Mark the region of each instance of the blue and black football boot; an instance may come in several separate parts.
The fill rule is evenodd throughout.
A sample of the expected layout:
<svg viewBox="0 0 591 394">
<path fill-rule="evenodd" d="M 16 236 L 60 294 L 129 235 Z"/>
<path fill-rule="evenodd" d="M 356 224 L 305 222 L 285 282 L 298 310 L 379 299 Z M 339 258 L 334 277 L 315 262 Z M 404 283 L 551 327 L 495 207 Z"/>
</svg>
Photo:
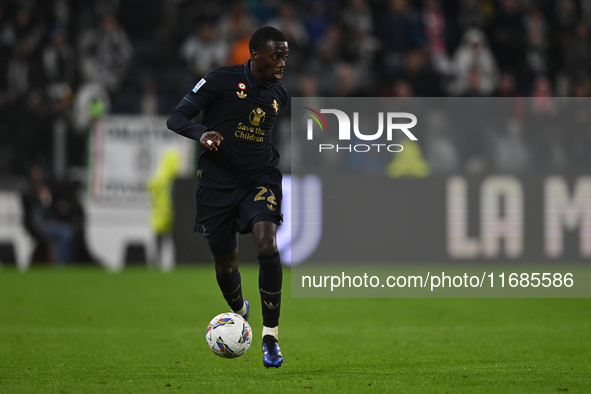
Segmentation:
<svg viewBox="0 0 591 394">
<path fill-rule="evenodd" d="M 266 368 L 273 367 L 277 368 L 281 366 L 283 361 L 283 357 L 279 346 L 277 338 L 271 335 L 264 335 L 262 343 L 263 359 L 263 363 Z"/>
<path fill-rule="evenodd" d="M 246 307 L 246 313 L 242 316 L 247 322 L 249 318 L 249 302 L 245 299 L 244 298 L 244 303 Z"/>
</svg>

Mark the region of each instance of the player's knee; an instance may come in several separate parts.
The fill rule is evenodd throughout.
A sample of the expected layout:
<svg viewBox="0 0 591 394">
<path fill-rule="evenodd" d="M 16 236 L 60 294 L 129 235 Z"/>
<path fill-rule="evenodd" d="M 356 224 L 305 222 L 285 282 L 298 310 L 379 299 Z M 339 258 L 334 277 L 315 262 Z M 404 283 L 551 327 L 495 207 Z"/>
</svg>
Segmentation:
<svg viewBox="0 0 591 394">
<path fill-rule="evenodd" d="M 214 256 L 215 268 L 218 273 L 224 278 L 230 277 L 236 270 L 238 266 L 237 253 L 232 253 L 232 255 L 222 256 Z"/>
<path fill-rule="evenodd" d="M 265 258 L 275 255 L 278 251 L 276 243 L 276 239 L 273 237 L 261 237 L 257 243 L 257 256 Z"/>
<path fill-rule="evenodd" d="M 223 278 L 228 278 L 235 272 L 237 268 L 237 264 L 217 264 L 216 262 L 215 268 L 219 275 Z"/>
<path fill-rule="evenodd" d="M 223 253 L 214 253 L 214 250 L 212 248 L 212 253 L 215 264 L 216 270 L 221 276 L 225 278 L 231 276 L 236 270 L 238 266 L 238 249 L 235 247 L 231 252 L 222 254 Z"/>
</svg>

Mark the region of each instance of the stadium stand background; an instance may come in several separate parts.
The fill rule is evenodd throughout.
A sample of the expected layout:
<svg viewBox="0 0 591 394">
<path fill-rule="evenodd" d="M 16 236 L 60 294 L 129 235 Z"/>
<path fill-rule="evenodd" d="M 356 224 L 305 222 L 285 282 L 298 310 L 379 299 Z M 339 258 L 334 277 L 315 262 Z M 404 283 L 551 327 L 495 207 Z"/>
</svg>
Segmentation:
<svg viewBox="0 0 591 394">
<path fill-rule="evenodd" d="M 26 190 L 31 166 L 39 166 L 49 182 L 73 183 L 80 192 L 87 179 L 88 139 L 94 120 L 106 114 L 167 115 L 190 88 L 212 67 L 245 62 L 248 57 L 248 37 L 259 26 L 269 24 L 281 29 L 289 38 L 290 54 L 284 82 L 294 97 L 508 97 L 519 108 L 520 100 L 527 99 L 533 111 L 517 113 L 518 122 L 494 128 L 483 119 L 483 127 L 471 133 L 456 133 L 448 128 L 421 136 L 418 146 L 429 168 L 429 176 L 460 174 L 477 176 L 502 172 L 521 174 L 554 172 L 582 174 L 591 171 L 591 132 L 556 124 L 554 116 L 558 108 L 563 117 L 568 97 L 588 97 L 591 90 L 591 0 L 291 0 L 208 1 L 192 0 L 0 0 L 0 191 L 21 193 Z M 283 173 L 290 173 L 290 109 L 284 110 L 273 139 L 282 154 Z M 375 160 L 359 160 L 333 164 L 348 171 L 390 174 L 392 157 Z M 10 236 L 18 222 L 12 207 L 19 204 L 11 194 L 11 203 L 1 208 L 12 220 L 5 229 Z M 579 108 L 573 108 L 572 121 L 587 122 L 588 112 L 585 99 Z M 143 220 L 138 219 L 137 229 L 145 239 Z M 111 217 L 119 217 L 130 209 L 117 211 Z"/>
<path fill-rule="evenodd" d="M 22 184 L 32 163 L 41 165 L 51 177 L 76 176 L 83 179 L 88 128 L 92 118 L 105 113 L 168 114 L 187 90 L 211 67 L 241 62 L 248 58 L 247 39 L 255 27 L 268 23 L 282 29 L 289 38 L 291 52 L 285 80 L 292 96 L 382 96 L 545 97 L 542 105 L 551 106 L 558 96 L 588 97 L 591 65 L 589 30 L 591 23 L 591 1 L 498 0 L 412 1 L 408 0 L 290 1 L 183 1 L 145 0 L 31 1 L 3 0 L 0 4 L 0 186 L 12 189 Z M 518 137 L 525 151 L 544 144 L 559 143 L 566 160 L 559 169 L 589 171 L 590 160 L 569 160 L 581 156 L 573 150 L 591 146 L 589 135 L 577 136 L 576 143 L 568 143 L 566 136 L 550 132 Z M 487 158 L 479 137 L 467 145 L 449 135 L 444 142 L 455 149 L 462 161 L 448 165 L 431 165 L 444 171 L 477 171 L 485 166 L 469 159 Z M 284 121 L 278 129 L 276 144 L 285 147 L 289 138 L 289 125 Z M 55 135 L 66 135 L 67 152 L 55 151 Z M 535 162 L 516 166 L 515 170 L 536 170 Z M 501 139 L 503 131 L 498 135 L 488 135 L 488 139 Z M 367 171 L 383 171 L 372 167 Z"/>
</svg>

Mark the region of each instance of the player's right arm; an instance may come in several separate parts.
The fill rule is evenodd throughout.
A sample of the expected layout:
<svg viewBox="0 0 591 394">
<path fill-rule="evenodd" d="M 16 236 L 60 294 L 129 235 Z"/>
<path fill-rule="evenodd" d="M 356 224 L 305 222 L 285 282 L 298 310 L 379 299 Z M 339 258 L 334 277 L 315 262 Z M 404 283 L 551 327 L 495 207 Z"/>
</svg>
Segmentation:
<svg viewBox="0 0 591 394">
<path fill-rule="evenodd" d="M 197 107 L 184 98 L 177 106 L 169 116 L 166 123 L 169 129 L 181 135 L 194 140 L 199 141 L 204 132 L 206 132 L 207 127 L 203 125 L 194 123 L 190 120 L 194 118 L 201 112 L 201 109 Z"/>
<path fill-rule="evenodd" d="M 203 133 L 199 140 L 200 144 L 204 146 L 206 149 L 210 150 L 217 151 L 223 137 L 219 132 L 213 131 L 207 131 Z"/>
<path fill-rule="evenodd" d="M 192 119 L 196 117 L 202 110 L 208 108 L 217 97 L 218 92 L 220 91 L 219 86 L 221 79 L 214 69 L 207 74 L 181 101 L 169 116 L 166 123 L 169 129 L 185 137 L 198 141 L 209 150 L 216 150 L 223 138 L 220 133 L 209 129 L 204 125 L 193 123 Z"/>
</svg>

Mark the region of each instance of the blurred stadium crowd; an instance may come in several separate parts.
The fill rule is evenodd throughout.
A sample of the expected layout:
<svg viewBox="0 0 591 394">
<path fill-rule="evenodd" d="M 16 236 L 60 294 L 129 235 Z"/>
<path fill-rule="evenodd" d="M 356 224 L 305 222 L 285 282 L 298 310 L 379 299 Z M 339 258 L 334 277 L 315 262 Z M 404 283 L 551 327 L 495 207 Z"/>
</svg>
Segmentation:
<svg viewBox="0 0 591 394">
<path fill-rule="evenodd" d="M 555 97 L 588 97 L 591 91 L 591 0 L 217 0 L 0 0 L 0 188 L 26 177 L 33 163 L 38 165 L 55 178 L 64 177 L 67 168 L 85 168 L 87 137 L 93 120 L 105 113 L 168 114 L 183 96 L 211 67 L 244 63 L 248 58 L 248 40 L 253 30 L 264 24 L 276 26 L 287 35 L 291 51 L 284 81 L 293 96 L 357 97 L 362 96 L 432 97 L 525 97 L 540 98 L 535 105 L 546 121 L 561 102 Z M 442 142 L 457 159 L 443 163 L 431 162 L 432 172 L 497 170 L 486 157 L 489 140 L 521 151 L 507 155 L 513 158 L 538 150 L 538 160 L 522 160 L 506 170 L 558 170 L 587 171 L 591 168 L 589 130 L 576 136 L 574 141 L 551 122 L 541 122 L 548 130 L 527 135 L 517 127 L 499 131 L 499 138 L 481 133 L 466 144 L 447 134 Z M 280 123 L 276 144 L 289 146 L 289 122 Z M 545 162 L 545 154 L 554 158 Z"/>
</svg>

